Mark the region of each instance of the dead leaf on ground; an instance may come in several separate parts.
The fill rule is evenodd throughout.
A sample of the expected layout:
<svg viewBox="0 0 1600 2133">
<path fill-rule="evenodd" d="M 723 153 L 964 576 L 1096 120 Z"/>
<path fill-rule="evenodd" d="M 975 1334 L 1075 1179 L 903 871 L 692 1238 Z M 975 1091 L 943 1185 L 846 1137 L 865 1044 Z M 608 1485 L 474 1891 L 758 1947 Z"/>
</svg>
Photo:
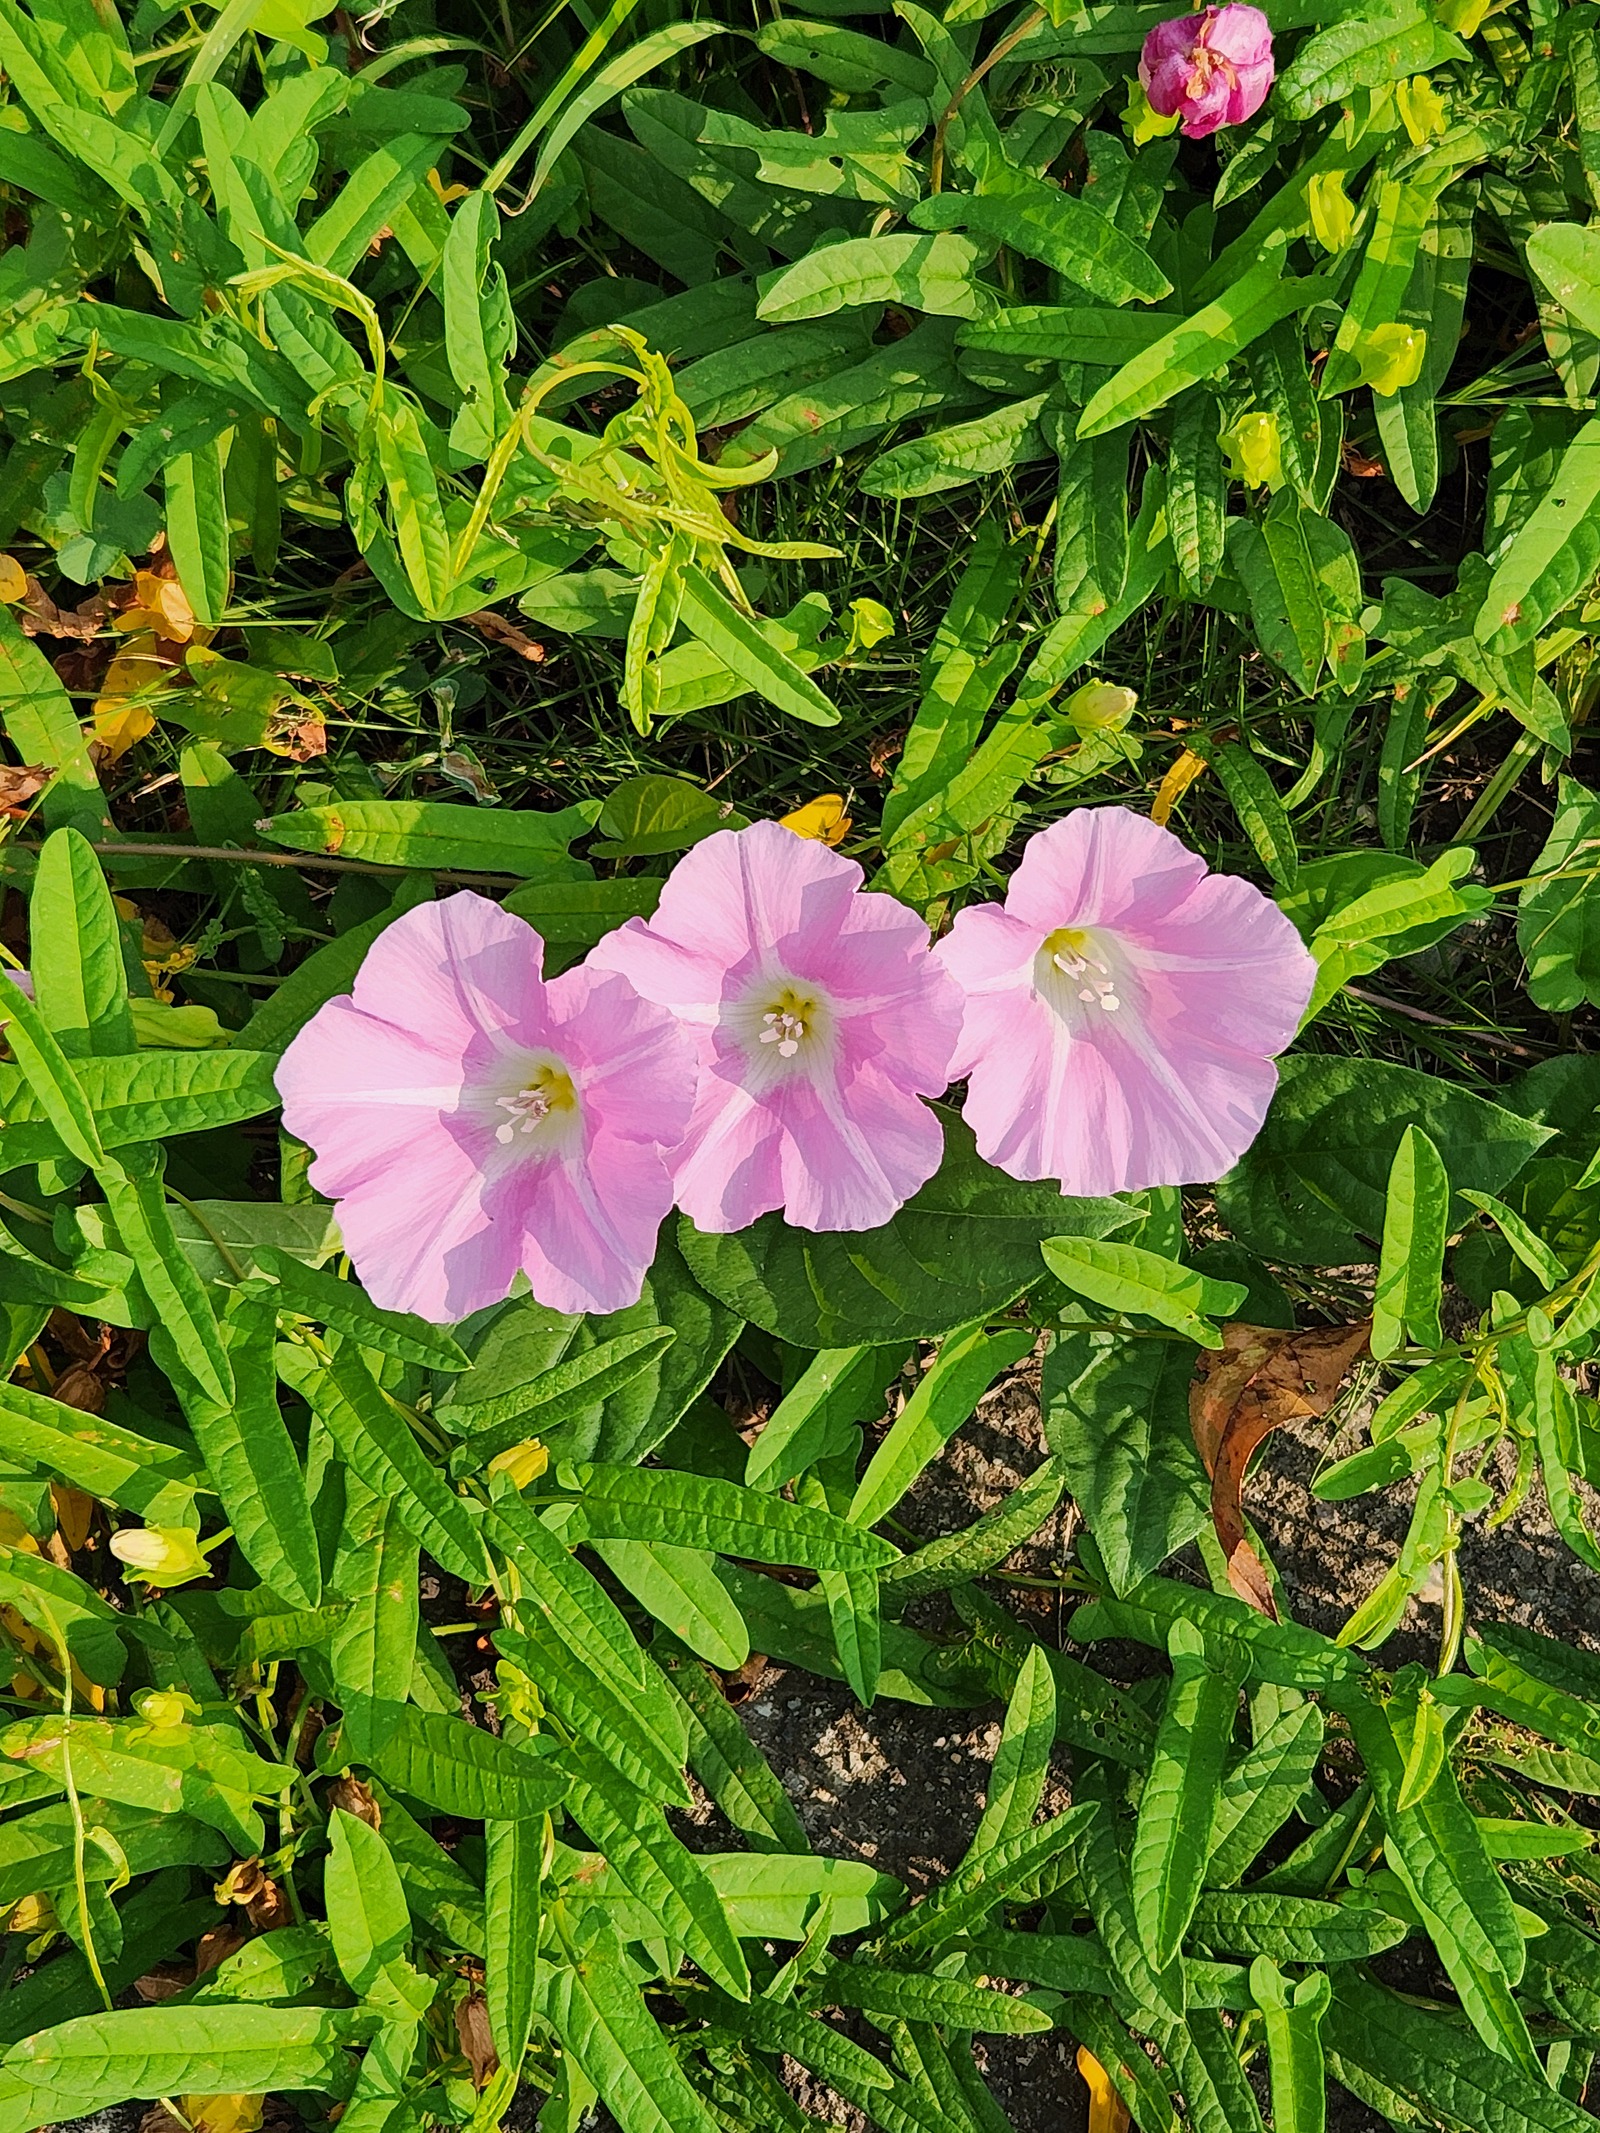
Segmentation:
<svg viewBox="0 0 1600 2133">
<path fill-rule="evenodd" d="M 1212 1480 L 1212 1521 L 1226 1558 L 1230 1583 L 1241 1598 L 1272 1620 L 1279 1616 L 1267 1573 L 1246 1535 L 1242 1496 L 1249 1463 L 1257 1448 L 1272 1431 L 1296 1419 L 1323 1417 L 1332 1407 L 1348 1370 L 1366 1348 L 1372 1322 L 1364 1320 L 1352 1325 L 1291 1331 L 1236 1322 L 1224 1328 L 1224 1347 L 1201 1353 L 1190 1392 L 1190 1416 L 1195 1442 Z"/>
<path fill-rule="evenodd" d="M 506 617 L 492 610 L 470 612 L 463 620 L 491 641 L 515 652 L 530 663 L 542 663 L 546 656 L 545 647 Z"/>
<path fill-rule="evenodd" d="M 155 1965 L 152 1970 L 135 1980 L 133 1990 L 143 2004 L 157 2004 L 175 1997 L 186 1990 L 194 1981 L 195 1974 L 193 1965 L 184 1961 L 172 1960 Z"/>
<path fill-rule="evenodd" d="M 24 633 L 30 637 L 44 635 L 63 638 L 86 644 L 93 642 L 105 626 L 110 612 L 108 601 L 97 593 L 75 608 L 62 608 L 48 595 L 37 577 L 30 574 L 26 580 L 26 594 L 19 611 L 19 620 Z"/>
</svg>

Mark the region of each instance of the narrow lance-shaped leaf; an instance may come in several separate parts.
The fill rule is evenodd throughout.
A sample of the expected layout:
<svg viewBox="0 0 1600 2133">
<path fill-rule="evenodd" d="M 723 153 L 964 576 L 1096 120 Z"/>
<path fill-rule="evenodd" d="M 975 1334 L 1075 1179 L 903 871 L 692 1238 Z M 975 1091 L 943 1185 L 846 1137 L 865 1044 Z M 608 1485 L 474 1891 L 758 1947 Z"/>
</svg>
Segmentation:
<svg viewBox="0 0 1600 2133">
<path fill-rule="evenodd" d="M 1442 1339 L 1439 1315 L 1444 1255 L 1449 1220 L 1450 1180 L 1436 1145 L 1423 1128 L 1408 1124 L 1391 1165 L 1373 1310 L 1372 1353 L 1381 1359 L 1396 1353 L 1409 1335 L 1424 1347 L 1437 1348 Z"/>
<path fill-rule="evenodd" d="M 1205 1637 L 1192 1623 L 1179 1618 L 1168 1633 L 1168 1651 L 1173 1673 L 1136 1822 L 1129 1872 L 1138 1935 L 1145 1956 L 1158 1976 L 1176 1960 L 1201 1890 L 1211 1829 L 1217 1808 L 1226 1753 L 1233 1729 L 1242 1670 L 1234 1660 L 1220 1672 L 1209 1656 Z"/>
</svg>

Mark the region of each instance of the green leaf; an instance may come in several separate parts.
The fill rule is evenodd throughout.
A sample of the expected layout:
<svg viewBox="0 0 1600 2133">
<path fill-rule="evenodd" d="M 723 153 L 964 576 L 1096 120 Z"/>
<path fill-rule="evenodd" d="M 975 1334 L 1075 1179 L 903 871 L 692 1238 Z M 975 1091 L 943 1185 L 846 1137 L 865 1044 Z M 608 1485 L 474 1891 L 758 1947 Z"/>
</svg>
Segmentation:
<svg viewBox="0 0 1600 2133">
<path fill-rule="evenodd" d="M 1486 2046 L 1458 2023 L 1447 2022 L 1348 1969 L 1339 1973 L 1323 2029 L 1332 2074 L 1340 2080 L 1343 2062 L 1398 2094 L 1422 2123 L 1439 2119 L 1496 2133 L 1592 2133 L 1593 2118 L 1550 2086 Z"/>
<path fill-rule="evenodd" d="M 1600 571 L 1600 419 L 1586 422 L 1563 455 L 1550 486 L 1500 554 L 1475 625 L 1475 636 L 1491 653 L 1508 654 L 1531 642 Z"/>
<path fill-rule="evenodd" d="M 233 1400 L 218 1404 L 191 1390 L 185 1400 L 185 1413 L 213 1484 L 244 1555 L 263 1583 L 289 1604 L 311 1610 L 321 1605 L 322 1580 L 317 1538 L 301 1468 L 279 1407 L 271 1321 L 248 1307 L 233 1306 L 222 1319 L 221 1338 L 230 1363 L 235 1391 Z"/>
<path fill-rule="evenodd" d="M 1549 1135 L 1549 1130 L 1430 1074 L 1376 1061 L 1293 1055 L 1279 1063 L 1279 1091 L 1253 1149 L 1217 1186 L 1218 1209 L 1235 1236 L 1268 1259 L 1294 1264 L 1351 1265 L 1370 1259 L 1382 1233 L 1388 1173 L 1404 1132 L 1414 1123 L 1442 1152 L 1455 1195 L 1467 1188 L 1500 1193 Z M 1448 1220 L 1452 1231 L 1466 1218 L 1453 1204 Z"/>
<path fill-rule="evenodd" d="M 485 1826 L 485 1915 L 487 1943 L 485 1989 L 493 2041 L 502 2065 L 516 2072 L 526 2054 L 535 2006 L 545 1835 L 543 1822 L 529 1818 L 514 1820 L 490 1819 Z"/>
<path fill-rule="evenodd" d="M 977 1855 L 1031 1828 L 1041 1800 L 1056 1739 L 1057 1698 L 1054 1678 L 1042 1647 L 1030 1651 L 1018 1674 L 991 1769 L 985 1808 L 969 1851 Z"/>
<path fill-rule="evenodd" d="M 109 835 L 112 829 L 107 804 L 71 699 L 37 644 L 24 635 L 10 606 L 0 611 L 0 721 L 22 763 L 51 765 L 56 774 L 38 803 L 43 821 L 49 827 L 71 824 L 91 839 Z"/>
<path fill-rule="evenodd" d="M 278 1101 L 272 1082 L 272 1054 L 231 1048 L 225 1050 L 140 1052 L 74 1059 L 73 1068 L 106 1149 L 239 1123 L 273 1109 Z M 15 1066 L 0 1067 L 0 1103 L 5 1121 L 5 1152 L 9 1166 L 63 1159 L 68 1145 L 50 1122 L 47 1107 Z"/>
<path fill-rule="evenodd" d="M 81 832 L 68 826 L 49 835 L 41 852 L 29 907 L 30 954 L 39 1011 L 69 1058 L 134 1052 L 135 1040 L 119 924 L 98 856 Z"/>
<path fill-rule="evenodd" d="M 1520 890 L 1516 937 L 1528 970 L 1528 990 L 1536 1004 L 1550 1013 L 1565 1013 L 1600 997 L 1600 855 L 1600 799 L 1573 778 L 1563 777 L 1558 781 L 1557 804 L 1551 832 L 1534 866 L 1534 877 Z"/>
<path fill-rule="evenodd" d="M 1048 183 L 1008 172 L 1005 190 L 977 193 L 945 192 L 918 202 L 908 218 L 920 229 L 940 231 L 962 226 L 1039 262 L 1108 305 L 1154 303 L 1171 293 L 1172 283 L 1144 247 L 1087 200 Z"/>
<path fill-rule="evenodd" d="M 721 828 L 744 826 L 745 817 L 735 815 L 732 806 L 685 778 L 655 773 L 624 778 L 609 794 L 597 825 L 600 834 L 590 848 L 593 856 L 611 858 L 659 855 L 684 851 Z"/>
<path fill-rule="evenodd" d="M 1048 456 L 1050 448 L 1042 425 L 1049 395 L 1041 393 L 1019 400 L 965 422 L 928 431 L 875 457 L 860 478 L 860 488 L 869 495 L 885 498 L 909 498 L 939 493 L 1010 470 L 1015 466 Z"/>
<path fill-rule="evenodd" d="M 812 725 L 833 726 L 841 714 L 804 671 L 769 639 L 757 620 L 741 611 L 718 585 L 696 566 L 684 570 L 681 614 L 684 627 L 703 644 L 750 690 L 788 715 Z"/>
<path fill-rule="evenodd" d="M 1222 296 L 1173 327 L 1128 361 L 1090 397 L 1078 424 L 1079 438 L 1089 438 L 1143 418 L 1217 371 L 1277 322 L 1321 300 L 1332 289 L 1325 277 L 1282 278 L 1282 253 L 1269 251 Z"/>
<path fill-rule="evenodd" d="M 128 1147 L 120 1157 L 103 1157 L 96 1173 L 120 1240 L 134 1258 L 141 1283 L 156 1313 L 157 1327 L 152 1332 L 152 1349 L 171 1373 L 170 1357 L 179 1362 L 203 1399 L 225 1406 L 236 1397 L 232 1366 L 205 1283 L 182 1248 L 168 1210 L 164 1181 L 165 1153 L 157 1145 Z"/>
<path fill-rule="evenodd" d="M 841 308 L 898 302 L 922 313 L 967 318 L 980 315 L 988 299 L 975 278 L 977 269 L 990 256 L 993 246 L 950 234 L 927 235 L 907 231 L 874 237 L 849 238 L 820 246 L 793 264 L 759 280 L 758 316 L 769 325 L 827 316 Z"/>
<path fill-rule="evenodd" d="M 566 1759 L 575 1773 L 565 1809 L 606 1858 L 611 1873 L 648 1909 L 663 1933 L 723 1990 L 740 2000 L 750 1997 L 750 1974 L 738 1937 L 706 1870 L 670 1830 L 661 1807 L 626 1783 L 592 1750 L 574 1748 Z"/>
<path fill-rule="evenodd" d="M 325 1871 L 324 1886 L 330 1935 L 341 1974 L 355 1995 L 398 2015 L 422 2013 L 433 1998 L 434 1985 L 420 1976 L 405 1957 L 411 1938 L 411 1919 L 401 1881 L 382 1835 L 357 1818 L 337 1806 L 329 1817 L 331 1852 Z"/>
<path fill-rule="evenodd" d="M 346 2048 L 370 2033 L 376 2018 L 360 2008 L 237 2006 L 157 2006 L 82 2017 L 43 2031 L 13 2047 L 0 2062 L 0 2108 L 9 2127 L 86 2114 L 112 2103 L 208 2090 L 222 2068 L 248 2092 L 333 2089 L 347 2064 Z"/>
<path fill-rule="evenodd" d="M 1400 1943 L 1410 1930 L 1404 1918 L 1393 1916 L 1368 1901 L 1336 1903 L 1313 1898 L 1264 1892 L 1207 1892 L 1198 1899 L 1191 1927 L 1193 1943 L 1208 1950 L 1248 1956 L 1264 1954 L 1277 1961 L 1317 1964 L 1363 1961 Z"/>
<path fill-rule="evenodd" d="M 336 1356 L 320 1358 L 303 1349 L 279 1348 L 279 1370 L 312 1407 L 357 1475 L 377 1495 L 396 1499 L 403 1522 L 441 1567 L 473 1588 L 490 1583 L 482 1539 L 474 1515 L 428 1459 L 405 1417 L 373 1377 L 353 1345 L 345 1345 Z"/>
<path fill-rule="evenodd" d="M 1293 889 L 1298 871 L 1299 857 L 1292 827 L 1282 801 L 1258 756 L 1238 742 L 1224 742 L 1213 751 L 1210 759 L 1255 850 L 1280 889 Z"/>
<path fill-rule="evenodd" d="M 1114 1591 L 1127 1593 L 1204 1527 L 1210 1516 L 1210 1483 L 1195 1446 L 1187 1405 L 1197 1351 L 1184 1343 L 1065 1328 L 1054 1335 L 1043 1365 L 1041 1392 L 1045 1438 L 1099 1547 Z"/>
<path fill-rule="evenodd" d="M 744 2004 L 719 1998 L 710 2001 L 707 2009 L 720 2027 L 748 2041 L 762 2051 L 787 2055 L 843 2093 L 849 2089 L 871 2093 L 890 2090 L 895 2084 L 886 2069 L 861 2046 L 831 2027 L 829 2023 L 792 2004 L 758 1996 Z"/>
<path fill-rule="evenodd" d="M 260 1299 L 268 1305 L 348 1334 L 361 1345 L 440 1372 L 463 1371 L 470 1359 L 451 1335 L 410 1313 L 379 1308 L 353 1283 L 306 1266 L 302 1261 L 270 1246 L 259 1247 L 255 1255 L 255 1269 L 275 1286 Z"/>
<path fill-rule="evenodd" d="M 825 2004 L 861 2010 L 874 2019 L 941 2023 L 978 2034 L 1023 2035 L 1039 2033 L 1054 2026 L 1050 2012 L 1025 2000 L 953 1979 L 886 1969 L 858 1961 L 829 1964 L 810 1988 L 811 1996 Z"/>
<path fill-rule="evenodd" d="M 480 1472 L 503 1451 L 567 1419 L 568 1415 L 619 1391 L 648 1368 L 677 1338 L 670 1327 L 654 1326 L 618 1336 L 561 1361 L 527 1381 L 502 1392 L 443 1405 L 437 1412 L 444 1427 L 467 1432 L 466 1439 L 451 1454 L 450 1469 L 453 1479 Z M 463 1379 L 461 1388 L 471 1393 L 473 1379 Z"/>
<path fill-rule="evenodd" d="M 1213 1669 L 1201 1630 L 1180 1619 L 1169 1632 L 1168 1651 L 1173 1671 L 1138 1812 L 1129 1870 L 1136 1925 L 1143 1950 L 1155 1974 L 1164 1973 L 1178 1956 L 1203 1885 L 1209 1836 L 1218 1804 L 1224 1765 L 1234 1726 L 1242 1668 L 1226 1674 Z"/>
<path fill-rule="evenodd" d="M 736 1672 L 749 1656 L 749 1640 L 741 1614 L 718 1575 L 713 1554 L 694 1546 L 628 1539 L 593 1539 L 592 1546 L 615 1578 L 646 1611 L 693 1651 L 724 1671 Z"/>
<path fill-rule="evenodd" d="M 1326 2078 L 1320 2026 L 1332 1993 L 1326 1977 L 1306 1978 L 1297 1984 L 1287 1979 L 1268 1956 L 1262 1955 L 1251 1965 L 1250 1992 L 1260 2013 L 1268 2045 L 1274 2133 L 1324 2133 L 1326 2117 Z"/>
<path fill-rule="evenodd" d="M 712 1477 L 651 1468 L 561 1462 L 556 1475 L 558 1487 L 578 1496 L 580 1521 L 587 1536 L 599 1540 L 633 1539 L 703 1548 L 752 1561 L 799 1565 L 810 1569 L 873 1570 L 896 1560 L 893 1544 L 863 1530 L 853 1508 L 849 1521 L 818 1506 L 802 1504 Z"/>
<path fill-rule="evenodd" d="M 569 843 L 588 828 L 600 809 L 590 802 L 549 813 L 478 808 L 435 801 L 349 799 L 305 808 L 262 821 L 257 830 L 272 843 L 305 852 L 333 854 L 396 867 L 487 871 L 529 878 L 572 878 L 575 863 L 566 856 Z"/>
<path fill-rule="evenodd" d="M 999 1904 L 1026 1900 L 1021 1893 L 1036 1885 L 1039 1876 L 1064 1853 L 1075 1849 L 1093 1809 L 1082 1803 L 965 1859 L 959 1867 L 911 1910 L 890 1923 L 874 1945 L 875 1952 L 891 1953 L 898 1963 L 976 1929 Z"/>
<path fill-rule="evenodd" d="M 80 1413 L 9 1382 L 0 1386 L 0 1417 L 8 1462 L 45 1471 L 96 1499 L 137 1513 L 149 1523 L 193 1523 L 193 1493 L 205 1484 L 191 1453 L 174 1445 L 144 1438 L 108 1419 Z"/>
<path fill-rule="evenodd" d="M 382 1739 L 363 1760 L 393 1789 L 448 1814 L 476 1821 L 537 1819 L 555 1807 L 566 1795 L 569 1780 L 566 1769 L 552 1756 L 536 1754 L 463 1721 L 459 1716 L 407 1706 L 383 1710 L 378 1718 Z"/>
<path fill-rule="evenodd" d="M 107 1159 L 91 1106 L 68 1057 L 37 1007 L 18 986 L 7 984 L 5 998 L 0 1003 L 0 1027 L 42 1114 L 72 1159 L 91 1168 L 106 1165 Z"/>
<path fill-rule="evenodd" d="M 1191 1619 L 1204 1635 L 1210 1650 L 1236 1652 L 1251 1678 L 1294 1689 L 1337 1688 L 1360 1680 L 1367 1670 L 1360 1656 L 1304 1625 L 1289 1621 L 1272 1622 L 1232 1595 L 1212 1592 L 1153 1575 L 1122 1599 L 1103 1598 L 1078 1608 L 1070 1623 L 1075 1642 L 1092 1642 L 1108 1636 L 1127 1636 L 1158 1651 L 1165 1650 L 1173 1621 Z"/>
<path fill-rule="evenodd" d="M 410 1695 L 417 1662 L 419 1544 L 402 1522 L 395 1500 L 371 1492 L 352 1471 L 345 1471 L 344 1512 L 329 1584 L 349 1605 L 330 1641 L 329 1654 L 337 1699 L 358 1731 L 367 1705 L 402 1705 Z"/>
<path fill-rule="evenodd" d="M 541 1964 L 536 1981 L 537 2009 L 605 2102 L 624 2133 L 721 2133 L 688 2081 L 676 2056 L 632 1979 L 620 1941 L 594 1910 L 583 1920 L 583 1959 Z"/>
<path fill-rule="evenodd" d="M 1306 1797 L 1320 1760 L 1324 1736 L 1324 1721 L 1319 1707 L 1305 1701 L 1281 1711 L 1224 1774 L 1211 1829 L 1206 1877 L 1209 1886 L 1224 1889 L 1244 1876 L 1265 1845 Z"/>
<path fill-rule="evenodd" d="M 858 1345 L 818 1351 L 770 1415 L 749 1453 L 745 1473 L 746 1485 L 776 1490 L 793 1481 L 828 1449 L 839 1426 L 870 1419 L 884 1404 L 886 1385 L 901 1359 L 899 1350 Z"/>
<path fill-rule="evenodd" d="M 884 1598 L 898 1605 L 931 1592 L 947 1590 L 997 1567 L 1042 1528 L 1066 1491 L 1065 1464 L 1052 1455 L 995 1507 L 964 1529 L 936 1539 L 907 1554 L 879 1575 Z"/>
<path fill-rule="evenodd" d="M 1041 1248 L 1047 1266 L 1066 1286 L 1104 1308 L 1133 1316 L 1151 1317 L 1204 1347 L 1221 1348 L 1222 1334 L 1205 1314 L 1227 1317 L 1236 1312 L 1247 1293 L 1241 1284 L 1215 1281 L 1153 1251 L 1112 1240 L 1064 1237 L 1046 1241 Z"/>
<path fill-rule="evenodd" d="M 1409 1336 L 1425 1348 L 1441 1346 L 1440 1303 L 1450 1204 L 1450 1179 L 1435 1143 L 1417 1125 L 1406 1126 L 1390 1169 L 1377 1281 L 1373 1301 L 1372 1353 L 1381 1360 L 1395 1354 Z"/>
<path fill-rule="evenodd" d="M 1456 39 L 1443 33 L 1427 15 L 1399 5 L 1387 10 L 1380 4 L 1370 14 L 1363 12 L 1337 21 L 1308 39 L 1279 80 L 1277 94 L 1288 117 L 1299 122 L 1310 118 L 1328 105 L 1359 91 L 1425 71 L 1449 58 L 1467 58 L 1466 48 Z"/>
<path fill-rule="evenodd" d="M 224 488 L 224 470 L 228 437 L 221 434 L 192 450 L 175 453 L 163 467 L 166 534 L 179 580 L 199 623 L 212 630 L 221 624 L 227 606 L 231 579 L 229 525 Z"/>
<path fill-rule="evenodd" d="M 951 1114 L 942 1113 L 947 1152 L 939 1173 L 883 1229 L 843 1236 L 792 1231 L 774 1214 L 732 1237 L 701 1234 L 685 1222 L 679 1227 L 683 1253 L 696 1280 L 741 1316 L 796 1345 L 815 1348 L 936 1336 L 1000 1311 L 1039 1276 L 1038 1244 L 1072 1224 L 1086 1234 L 1103 1234 L 1127 1221 L 1128 1211 L 1111 1200 L 1066 1201 L 1053 1186 L 1018 1185 L 979 1161 L 968 1129 Z"/>
<path fill-rule="evenodd" d="M 872 1458 L 849 1506 L 849 1520 L 858 1527 L 874 1526 L 889 1513 L 953 1435 L 970 1418 L 984 1392 L 1001 1372 L 1019 1362 L 1034 1344 L 1031 1330 L 1018 1328 L 990 1336 L 980 1327 L 950 1336 L 919 1381 Z"/>
<path fill-rule="evenodd" d="M 1572 315 L 1586 331 L 1600 337 L 1600 233 L 1577 223 L 1554 221 L 1539 224 L 1525 244 L 1525 260 L 1554 300 Z"/>
</svg>

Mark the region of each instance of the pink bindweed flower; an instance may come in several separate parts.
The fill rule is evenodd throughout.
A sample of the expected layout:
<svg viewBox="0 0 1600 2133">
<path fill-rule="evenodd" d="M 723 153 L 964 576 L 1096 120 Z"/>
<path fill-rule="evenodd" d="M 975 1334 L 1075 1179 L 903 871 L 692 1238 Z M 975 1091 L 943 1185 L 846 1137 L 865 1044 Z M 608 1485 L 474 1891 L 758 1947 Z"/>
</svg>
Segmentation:
<svg viewBox="0 0 1600 2133">
<path fill-rule="evenodd" d="M 772 821 L 716 833 L 693 848 L 673 870 L 651 921 L 631 920 L 592 951 L 591 964 L 621 972 L 645 997 L 671 1009 L 699 1042 L 699 1075 L 693 1119 L 673 1166 L 678 1203 L 702 1231 L 730 1232 L 779 1207 L 794 1226 L 810 1230 L 860 1230 L 881 1226 L 935 1171 L 943 1154 L 939 1122 L 919 1099 L 943 1092 L 961 1015 L 960 995 L 930 955 L 926 923 L 889 896 L 859 892 L 860 866 Z"/>
<path fill-rule="evenodd" d="M 1258 1132 L 1277 1083 L 1274 1057 L 1292 1039 L 1310 997 L 1316 967 L 1289 920 L 1258 889 L 1235 877 L 1215 875 L 1169 831 L 1121 807 L 1082 808 L 1030 839 L 1002 904 L 964 909 L 935 953 L 966 991 L 966 1016 L 952 1071 L 969 1082 L 964 1114 L 984 1158 L 1018 1179 L 1056 1178 L 1069 1195 L 1091 1195 L 1216 1179 L 1237 1160 Z"/>
<path fill-rule="evenodd" d="M 1153 111 L 1162 117 L 1181 116 L 1181 131 L 1187 137 L 1200 138 L 1249 119 L 1262 106 L 1275 79 L 1271 31 L 1267 16 L 1256 7 L 1234 0 L 1230 4 L 1159 23 L 1145 38 L 1138 73 Z"/>
<path fill-rule="evenodd" d="M 287 1130 L 313 1147 L 312 1183 L 335 1200 L 345 1245 L 373 1301 L 448 1324 L 507 1296 L 521 1267 L 539 1301 L 561 1312 L 612 1311 L 637 1302 L 673 1192 L 666 1157 L 687 1127 L 693 1088 L 694 1050 L 666 1013 L 642 1000 L 623 978 L 584 967 L 544 982 L 542 940 L 532 927 L 476 894 L 465 891 L 406 912 L 370 948 L 350 994 L 325 1003 L 289 1046 L 276 1071 Z"/>
</svg>

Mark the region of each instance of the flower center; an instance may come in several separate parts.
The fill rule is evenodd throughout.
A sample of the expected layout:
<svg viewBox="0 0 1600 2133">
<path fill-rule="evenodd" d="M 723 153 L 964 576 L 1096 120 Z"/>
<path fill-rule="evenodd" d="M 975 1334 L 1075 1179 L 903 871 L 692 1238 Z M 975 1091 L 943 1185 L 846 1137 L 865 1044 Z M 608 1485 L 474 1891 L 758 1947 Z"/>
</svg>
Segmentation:
<svg viewBox="0 0 1600 2133">
<path fill-rule="evenodd" d="M 496 1107 L 508 1114 L 496 1129 L 495 1138 L 501 1145 L 510 1145 L 520 1135 L 534 1134 L 554 1114 L 559 1117 L 576 1111 L 578 1099 L 571 1076 L 556 1063 L 545 1063 L 534 1068 L 525 1084 L 515 1092 L 495 1098 Z"/>
<path fill-rule="evenodd" d="M 762 1013 L 760 1039 L 762 1045 L 777 1047 L 778 1056 L 785 1059 L 795 1058 L 803 1045 L 812 1037 L 819 1018 L 820 1002 L 813 996 L 803 992 L 791 984 L 785 984 L 778 993 L 767 1010 Z"/>
<path fill-rule="evenodd" d="M 1123 1003 L 1119 997 L 1111 959 L 1106 945 L 1092 929 L 1060 928 L 1046 938 L 1040 953 L 1050 968 L 1071 984 L 1080 1002 L 1110 1012 L 1119 1011 Z"/>
</svg>

